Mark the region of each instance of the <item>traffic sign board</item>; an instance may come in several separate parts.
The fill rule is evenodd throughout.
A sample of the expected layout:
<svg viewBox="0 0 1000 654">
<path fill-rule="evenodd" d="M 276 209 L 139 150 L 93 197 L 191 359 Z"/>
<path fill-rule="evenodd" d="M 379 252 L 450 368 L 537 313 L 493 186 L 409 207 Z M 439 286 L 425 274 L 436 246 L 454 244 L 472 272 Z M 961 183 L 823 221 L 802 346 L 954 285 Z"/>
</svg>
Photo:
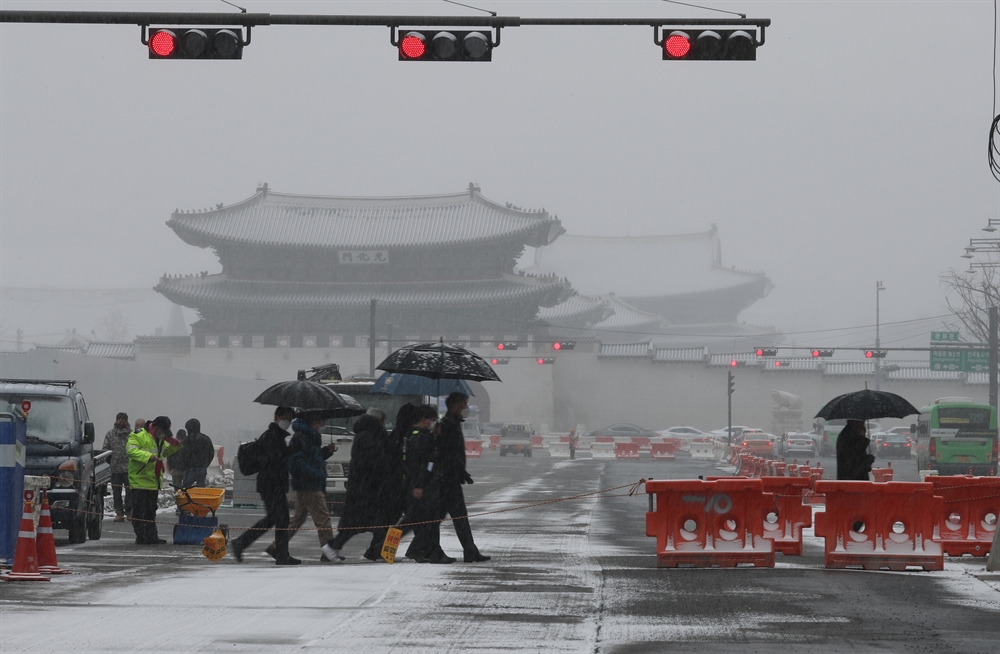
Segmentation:
<svg viewBox="0 0 1000 654">
<path fill-rule="evenodd" d="M 989 372 L 989 350 L 968 350 L 961 353 L 964 355 L 963 370 L 969 372 Z"/>
<path fill-rule="evenodd" d="M 939 342 L 960 342 L 960 332 L 954 331 L 932 331 L 930 339 L 932 343 Z"/>
<path fill-rule="evenodd" d="M 988 372 L 989 368 L 989 350 L 930 350 L 930 369 L 937 371 Z"/>
</svg>

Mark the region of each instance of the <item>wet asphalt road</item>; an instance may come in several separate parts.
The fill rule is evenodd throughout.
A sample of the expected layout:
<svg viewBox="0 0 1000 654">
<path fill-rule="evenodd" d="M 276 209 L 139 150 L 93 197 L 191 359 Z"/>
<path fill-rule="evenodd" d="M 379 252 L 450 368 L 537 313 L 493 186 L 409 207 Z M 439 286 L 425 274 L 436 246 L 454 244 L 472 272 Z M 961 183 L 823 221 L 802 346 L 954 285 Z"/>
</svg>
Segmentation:
<svg viewBox="0 0 1000 654">
<path fill-rule="evenodd" d="M 679 455 L 676 461 L 560 460 L 538 450 L 532 458 L 500 457 L 490 451 L 468 465 L 477 483 L 465 489 L 478 545 L 494 559 L 482 565 L 421 566 L 405 560 L 392 567 L 359 559 L 368 541 L 364 534 L 353 539 L 344 550 L 348 562 L 334 566 L 319 563 L 315 532 L 300 532 L 292 542 L 292 553 L 307 562 L 293 570 L 276 568 L 262 551 L 269 538 L 258 539 L 241 566 L 230 559 L 211 564 L 192 546 L 135 547 L 128 524 L 106 522 L 103 540 L 59 548 L 60 564 L 75 572 L 47 583 L 0 585 L 4 651 L 345 651 L 662 652 L 1000 652 L 1000 582 L 983 572 L 984 560 L 949 560 L 944 573 L 825 571 L 819 541 L 807 541 L 804 557 L 778 556 L 775 569 L 657 569 L 654 539 L 645 537 L 646 495 L 629 497 L 625 489 L 520 509 L 525 501 L 544 502 L 632 484 L 641 477 L 662 479 L 724 474 L 717 464 Z M 181 602 L 178 598 L 211 596 L 197 605 L 190 633 L 149 643 L 137 639 L 128 621 Z M 81 643 L 39 625 L 67 619 L 66 605 L 77 629 L 87 629 L 99 611 L 103 627 Z M 223 508 L 219 518 L 236 528 L 251 524 L 260 515 L 256 510 Z M 452 527 L 443 526 L 443 544 L 453 555 L 461 554 Z M 898 479 L 917 478 L 911 462 L 894 462 Z M 163 525 L 160 536 L 170 537 L 169 525 Z"/>
</svg>

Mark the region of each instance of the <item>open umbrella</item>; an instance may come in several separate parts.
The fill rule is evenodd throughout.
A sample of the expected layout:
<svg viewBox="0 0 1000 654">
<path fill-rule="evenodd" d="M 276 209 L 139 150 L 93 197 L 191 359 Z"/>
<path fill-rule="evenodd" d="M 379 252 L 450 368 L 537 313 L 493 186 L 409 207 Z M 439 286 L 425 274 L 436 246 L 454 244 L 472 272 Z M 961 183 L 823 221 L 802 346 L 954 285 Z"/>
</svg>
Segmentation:
<svg viewBox="0 0 1000 654">
<path fill-rule="evenodd" d="M 340 392 L 339 397 L 345 402 L 345 406 L 340 408 L 326 409 L 310 409 L 300 410 L 297 415 L 310 421 L 318 419 L 324 420 L 328 419 L 349 418 L 364 414 L 367 410 L 354 397 Z"/>
<path fill-rule="evenodd" d="M 393 395 L 418 395 L 435 396 L 446 395 L 456 391 L 461 392 L 471 397 L 473 393 L 468 384 L 461 379 L 435 380 L 429 377 L 395 372 L 382 374 L 368 392 Z"/>
<path fill-rule="evenodd" d="M 327 386 L 321 383 L 300 379 L 300 380 L 280 382 L 271 386 L 261 393 L 254 401 L 261 404 L 269 405 L 295 407 L 301 409 L 320 409 L 337 410 L 350 408 L 355 404 L 360 407 L 354 398 L 347 399 Z"/>
<path fill-rule="evenodd" d="M 841 395 L 828 402 L 815 416 L 829 420 L 842 419 L 868 420 L 888 417 L 900 418 L 919 413 L 919 410 L 902 397 L 890 392 L 866 389 Z"/>
<path fill-rule="evenodd" d="M 442 343 L 427 343 L 411 345 L 400 348 L 391 354 L 376 367 L 380 370 L 415 375 L 438 380 L 446 380 L 501 381 L 487 361 L 478 355 L 462 347 Z M 438 390 L 432 394 L 439 397 L 442 391 Z M 436 387 L 441 388 L 440 382 Z"/>
</svg>

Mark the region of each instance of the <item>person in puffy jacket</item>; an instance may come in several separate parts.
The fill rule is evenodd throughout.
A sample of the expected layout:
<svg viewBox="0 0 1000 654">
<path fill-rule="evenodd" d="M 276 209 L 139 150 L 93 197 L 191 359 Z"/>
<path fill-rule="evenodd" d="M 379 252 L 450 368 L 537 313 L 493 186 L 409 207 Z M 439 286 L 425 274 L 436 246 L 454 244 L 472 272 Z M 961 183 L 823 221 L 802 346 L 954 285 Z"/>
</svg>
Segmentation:
<svg viewBox="0 0 1000 654">
<path fill-rule="evenodd" d="M 184 471 L 181 485 L 185 488 L 197 486 L 205 486 L 207 482 L 207 470 L 215 457 L 215 447 L 210 437 L 201 432 L 201 424 L 198 419 L 192 418 L 185 423 L 187 437 L 184 441 L 183 458 L 183 465 Z"/>
<path fill-rule="evenodd" d="M 159 491 L 166 458 L 181 448 L 181 443 L 172 437 L 170 418 L 160 415 L 150 423 L 149 430 L 144 429 L 130 433 L 126 447 L 126 452 L 129 459 L 129 484 L 132 494 L 132 524 L 136 537 L 136 545 L 163 544 L 165 540 L 159 538 L 155 521 Z"/>
<path fill-rule="evenodd" d="M 289 526 L 289 540 L 305 522 L 307 516 L 311 517 L 317 530 L 321 547 L 333 537 L 330 514 L 326 501 L 326 461 L 336 450 L 335 444 L 322 445 L 322 438 L 319 430 L 325 422 L 322 411 L 300 411 L 292 424 L 293 434 L 289 444 L 289 470 L 291 478 L 291 487 L 295 494 L 295 510 Z M 265 550 L 269 555 L 274 556 L 275 542 Z M 325 554 L 321 554 L 321 561 L 329 561 Z"/>
</svg>

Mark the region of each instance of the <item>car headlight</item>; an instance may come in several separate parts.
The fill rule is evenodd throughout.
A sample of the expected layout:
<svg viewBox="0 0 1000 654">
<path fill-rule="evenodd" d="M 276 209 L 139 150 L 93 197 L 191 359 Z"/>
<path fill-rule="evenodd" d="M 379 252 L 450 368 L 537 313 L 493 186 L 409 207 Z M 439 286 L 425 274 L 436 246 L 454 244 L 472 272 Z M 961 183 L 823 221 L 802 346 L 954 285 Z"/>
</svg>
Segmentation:
<svg viewBox="0 0 1000 654">
<path fill-rule="evenodd" d="M 73 473 L 69 471 L 60 471 L 57 476 L 54 477 L 54 486 L 62 488 L 71 487 L 75 484 L 75 477 Z"/>
</svg>

